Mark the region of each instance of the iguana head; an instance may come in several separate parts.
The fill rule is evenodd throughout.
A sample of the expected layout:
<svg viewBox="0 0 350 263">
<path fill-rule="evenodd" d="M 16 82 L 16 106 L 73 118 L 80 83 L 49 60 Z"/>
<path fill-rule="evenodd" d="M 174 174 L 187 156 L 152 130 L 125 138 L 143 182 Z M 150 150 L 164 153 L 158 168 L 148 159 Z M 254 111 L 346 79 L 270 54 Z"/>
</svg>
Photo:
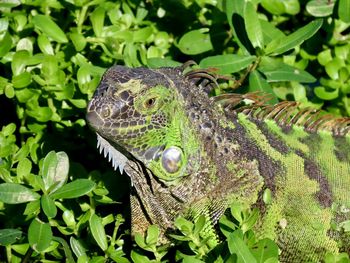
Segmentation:
<svg viewBox="0 0 350 263">
<path fill-rule="evenodd" d="M 199 147 L 195 137 L 191 132 L 190 124 L 184 113 L 185 108 L 183 104 L 183 100 L 175 86 L 180 84 L 175 81 L 181 81 L 179 68 L 164 68 L 157 70 L 153 70 L 145 68 L 135 68 L 131 69 L 120 66 L 114 66 L 106 71 L 88 107 L 87 114 L 87 120 L 92 129 L 98 134 L 100 146 L 115 164 L 115 166 L 122 166 L 126 159 L 135 158 L 144 163 L 156 176 L 164 181 L 169 182 L 182 177 L 188 173 L 186 168 L 189 158 L 193 158 Z"/>
</svg>

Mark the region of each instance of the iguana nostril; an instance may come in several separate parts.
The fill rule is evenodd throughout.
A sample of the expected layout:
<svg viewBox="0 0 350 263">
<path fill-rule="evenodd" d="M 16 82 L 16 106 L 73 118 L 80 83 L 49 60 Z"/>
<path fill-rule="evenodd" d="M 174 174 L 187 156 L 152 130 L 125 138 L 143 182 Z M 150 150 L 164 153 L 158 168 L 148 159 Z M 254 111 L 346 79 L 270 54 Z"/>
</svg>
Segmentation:
<svg viewBox="0 0 350 263">
<path fill-rule="evenodd" d="M 101 110 L 101 113 L 102 117 L 106 118 L 110 116 L 111 115 L 111 111 L 109 107 L 108 106 L 104 106 Z"/>
</svg>

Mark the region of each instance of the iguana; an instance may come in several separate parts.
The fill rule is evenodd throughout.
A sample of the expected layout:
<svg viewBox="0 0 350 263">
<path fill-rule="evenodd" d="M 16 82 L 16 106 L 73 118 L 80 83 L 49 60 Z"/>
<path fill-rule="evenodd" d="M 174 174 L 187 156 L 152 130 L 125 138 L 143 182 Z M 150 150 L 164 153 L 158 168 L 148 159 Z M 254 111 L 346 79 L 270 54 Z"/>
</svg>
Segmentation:
<svg viewBox="0 0 350 263">
<path fill-rule="evenodd" d="M 285 262 L 319 261 L 326 253 L 350 252 L 350 237 L 341 227 L 350 217 L 350 118 L 334 118 L 310 109 L 299 109 L 296 102 L 282 102 L 275 105 L 268 105 L 264 96 L 255 93 L 241 94 L 231 93 L 210 97 L 210 90 L 216 86 L 219 76 L 209 70 L 193 69 L 185 65 L 173 68 L 167 67 L 155 69 L 114 66 L 106 71 L 87 109 L 87 122 L 97 134 L 99 147 L 113 163 L 114 167 L 126 172 L 131 178 L 133 189 L 131 201 L 132 232 L 144 233 L 149 225 L 157 224 L 164 234 L 174 228 L 174 219 L 180 215 L 194 219 L 203 214 L 211 223 L 206 232 L 215 234 L 214 226 L 232 201 L 260 209 L 261 216 L 257 225 L 257 232 L 260 237 L 267 237 L 276 241 L 281 250 L 280 261 Z M 271 202 L 264 202 L 263 195 L 268 192 L 272 194 Z"/>
</svg>

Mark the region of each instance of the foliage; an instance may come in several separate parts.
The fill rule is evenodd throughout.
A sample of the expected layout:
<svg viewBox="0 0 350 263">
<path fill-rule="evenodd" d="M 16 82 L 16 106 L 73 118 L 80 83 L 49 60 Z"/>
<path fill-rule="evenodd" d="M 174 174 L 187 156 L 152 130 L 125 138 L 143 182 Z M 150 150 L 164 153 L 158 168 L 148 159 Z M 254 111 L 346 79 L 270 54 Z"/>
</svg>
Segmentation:
<svg viewBox="0 0 350 263">
<path fill-rule="evenodd" d="M 270 240 L 256 238 L 253 230 L 258 211 L 250 211 L 236 204 L 231 206 L 231 216 L 221 218 L 220 227 L 225 240 L 217 246 L 201 234 L 206 220 L 201 217 L 192 222 L 180 217 L 176 222 L 178 233 L 173 234 L 178 246 L 170 248 L 159 244 L 157 227 L 153 226 L 148 230 L 146 237 L 136 236 L 134 245 L 130 241 L 127 210 L 123 209 L 127 199 L 130 183 L 126 177 L 116 175 L 95 149 L 95 137 L 89 130 L 84 119 L 85 109 L 105 69 L 115 63 L 136 66 L 146 65 L 150 67 L 175 66 L 193 58 L 201 68 L 211 67 L 236 79 L 220 85 L 214 93 L 260 91 L 272 94 L 274 103 L 279 99 L 293 99 L 306 106 L 324 109 L 338 115 L 350 115 L 350 43 L 349 38 L 350 0 L 285 0 L 187 0 L 179 1 L 151 0 L 147 1 L 137 0 L 109 1 L 105 0 L 6 0 L 0 2 L 0 113 L 0 261 L 18 262 L 39 261 L 60 261 L 65 258 L 70 262 L 103 262 L 108 258 L 117 262 L 167 262 L 175 260 L 186 262 L 276 262 L 278 255 L 276 244 Z M 326 255 L 325 262 L 350 262 L 346 255 Z"/>
</svg>

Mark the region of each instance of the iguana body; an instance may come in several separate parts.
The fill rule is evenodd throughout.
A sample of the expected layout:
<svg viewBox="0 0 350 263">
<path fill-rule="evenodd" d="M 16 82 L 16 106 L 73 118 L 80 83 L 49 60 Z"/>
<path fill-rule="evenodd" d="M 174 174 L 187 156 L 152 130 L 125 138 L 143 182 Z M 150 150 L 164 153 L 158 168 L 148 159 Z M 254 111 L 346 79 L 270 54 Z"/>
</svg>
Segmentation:
<svg viewBox="0 0 350 263">
<path fill-rule="evenodd" d="M 317 261 L 328 252 L 350 251 L 349 237 L 339 225 L 350 218 L 350 128 L 348 119 L 333 119 L 308 110 L 298 110 L 295 103 L 287 102 L 271 106 L 262 105 L 255 94 L 240 95 L 229 94 L 211 98 L 206 93 L 216 82 L 207 71 L 191 71 L 183 73 L 184 67 L 152 69 L 114 66 L 105 73 L 88 109 L 87 119 L 92 129 L 97 132 L 101 146 L 113 161 L 115 167 L 123 167 L 130 176 L 135 191 L 131 198 L 133 232 L 144 232 L 150 224 L 158 224 L 163 232 L 173 228 L 173 220 L 180 215 L 194 218 L 203 214 L 215 224 L 231 202 L 238 201 L 245 205 L 260 207 L 261 215 L 256 229 L 259 236 L 274 239 L 282 250 L 281 261 Z M 266 204 L 263 200 L 263 194 L 271 190 L 272 200 Z M 252 106 L 239 106 L 244 99 L 256 100 Z M 209 234 L 214 228 L 208 227 Z"/>
</svg>

